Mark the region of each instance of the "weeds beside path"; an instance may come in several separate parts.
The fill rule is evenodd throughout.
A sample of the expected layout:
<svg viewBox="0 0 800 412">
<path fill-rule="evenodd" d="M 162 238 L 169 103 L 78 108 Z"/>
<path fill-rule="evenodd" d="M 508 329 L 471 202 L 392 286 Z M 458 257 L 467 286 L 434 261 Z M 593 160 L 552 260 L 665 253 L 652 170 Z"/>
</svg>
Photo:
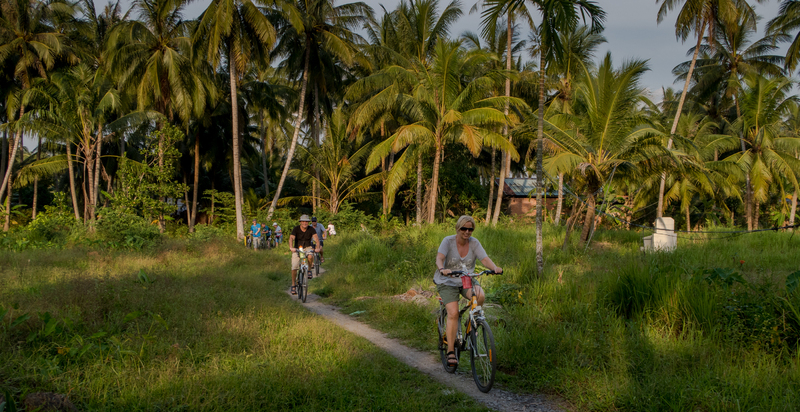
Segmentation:
<svg viewBox="0 0 800 412">
<path fill-rule="evenodd" d="M 233 410 L 240 411 L 325 410 L 476 411 L 485 409 L 461 393 L 451 391 L 396 360 L 367 341 L 304 309 L 283 292 L 288 284 L 288 256 L 279 251 L 253 252 L 227 242 L 193 243 L 175 241 L 162 245 L 159 249 L 138 253 L 84 250 L 0 252 L 0 376 L 0 388 L 9 389 L 18 401 L 31 392 L 66 393 L 81 411 L 124 411 Z"/>
</svg>

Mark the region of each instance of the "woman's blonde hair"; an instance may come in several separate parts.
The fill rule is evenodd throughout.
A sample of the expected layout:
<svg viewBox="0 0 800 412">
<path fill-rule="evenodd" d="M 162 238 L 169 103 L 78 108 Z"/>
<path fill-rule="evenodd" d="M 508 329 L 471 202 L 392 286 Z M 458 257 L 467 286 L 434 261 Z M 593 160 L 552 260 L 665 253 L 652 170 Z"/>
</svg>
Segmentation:
<svg viewBox="0 0 800 412">
<path fill-rule="evenodd" d="M 457 231 L 467 222 L 471 222 L 473 226 L 473 228 L 476 228 L 476 224 L 474 219 L 471 216 L 463 215 L 457 220 L 455 227 Z"/>
</svg>

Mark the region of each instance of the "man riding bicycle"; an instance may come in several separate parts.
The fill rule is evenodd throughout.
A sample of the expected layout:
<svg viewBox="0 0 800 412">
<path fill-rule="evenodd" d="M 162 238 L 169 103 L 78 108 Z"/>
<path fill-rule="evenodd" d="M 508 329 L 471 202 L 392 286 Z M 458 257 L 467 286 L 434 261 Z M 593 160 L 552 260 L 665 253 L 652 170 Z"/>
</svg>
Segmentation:
<svg viewBox="0 0 800 412">
<path fill-rule="evenodd" d="M 289 238 L 290 251 L 292 252 L 292 283 L 291 292 L 293 295 L 297 295 L 296 286 L 296 281 L 297 271 L 300 266 L 300 258 L 297 253 L 296 253 L 299 247 L 303 247 L 304 249 L 311 246 L 312 242 L 316 243 L 315 251 L 320 252 L 320 243 L 315 229 L 309 226 L 310 220 L 307 215 L 302 215 L 299 220 L 299 225 L 293 229 Z M 311 278 L 311 273 L 309 273 L 309 278 Z"/>
<path fill-rule="evenodd" d="M 475 270 L 475 261 L 479 260 L 487 268 L 492 270 L 496 273 L 502 273 L 502 269 L 494 264 L 485 251 L 478 240 L 471 236 L 476 226 L 474 219 L 469 216 L 461 216 L 456 223 L 456 234 L 444 238 L 439 247 L 436 259 L 437 270 L 434 275 L 434 282 L 447 311 L 446 333 L 447 339 L 447 364 L 452 367 L 458 365 L 458 360 L 454 351 L 454 346 L 458 323 L 458 304 L 459 294 L 470 300 L 474 292 L 479 306 L 484 304 L 485 294 L 480 287 L 463 289 L 461 279 L 448 276 L 452 271 L 462 270 L 472 274 Z"/>
<path fill-rule="evenodd" d="M 317 222 L 317 218 L 315 216 L 311 218 L 311 225 L 315 230 L 319 239 L 319 247 L 320 263 L 324 263 L 325 259 L 323 253 L 323 242 L 326 238 L 326 231 L 325 227 L 321 224 Z"/>
</svg>

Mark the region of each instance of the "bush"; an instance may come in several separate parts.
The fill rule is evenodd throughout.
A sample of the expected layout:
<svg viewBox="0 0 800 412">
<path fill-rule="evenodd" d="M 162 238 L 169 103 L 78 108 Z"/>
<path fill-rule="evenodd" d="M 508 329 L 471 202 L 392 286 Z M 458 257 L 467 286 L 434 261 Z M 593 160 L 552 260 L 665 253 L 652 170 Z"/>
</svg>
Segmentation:
<svg viewBox="0 0 800 412">
<path fill-rule="evenodd" d="M 106 242 L 107 246 L 114 248 L 139 249 L 155 245 L 160 239 L 161 235 L 157 226 L 148 222 L 142 217 L 128 213 L 123 210 L 112 208 L 104 208 L 98 211 L 98 220 L 95 226 L 96 230 L 96 235 L 99 240 Z"/>
<path fill-rule="evenodd" d="M 195 225 L 195 232 L 189 234 L 189 239 L 196 241 L 207 241 L 219 238 L 232 237 L 232 234 L 225 230 L 225 228 L 219 226 L 205 225 Z"/>
</svg>

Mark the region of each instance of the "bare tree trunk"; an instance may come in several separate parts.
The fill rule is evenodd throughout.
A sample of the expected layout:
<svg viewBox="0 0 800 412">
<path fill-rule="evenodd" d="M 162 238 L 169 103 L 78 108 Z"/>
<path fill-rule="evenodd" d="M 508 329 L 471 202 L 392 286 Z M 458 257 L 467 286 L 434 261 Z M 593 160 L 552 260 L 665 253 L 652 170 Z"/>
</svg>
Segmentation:
<svg viewBox="0 0 800 412">
<path fill-rule="evenodd" d="M 9 193 L 9 197 L 11 192 L 11 185 L 10 181 L 16 154 L 19 149 L 21 145 L 22 137 L 22 129 L 20 124 L 17 131 L 17 135 L 14 142 L 11 147 L 11 152 L 7 166 L 5 176 L 3 180 L 2 186 L 0 186 L 0 201 L 5 193 L 5 192 L 8 187 Z M 25 105 L 21 105 L 19 115 L 20 120 L 24 113 Z"/>
<path fill-rule="evenodd" d="M 32 207 L 32 219 L 36 219 L 37 211 L 38 189 L 38 175 L 34 179 Z M 37 163 L 41 158 L 41 136 L 39 136 L 37 146 L 37 153 L 36 157 Z"/>
<path fill-rule="evenodd" d="M 95 152 L 95 161 L 93 189 L 92 208 L 92 213 L 91 220 L 96 220 L 97 206 L 99 199 L 99 185 L 100 181 L 101 159 L 102 147 L 103 133 L 103 129 L 102 125 L 98 125 L 97 138 Z"/>
<path fill-rule="evenodd" d="M 199 142 L 200 132 L 198 128 L 195 138 L 194 157 L 194 171 L 193 190 L 192 209 L 191 218 L 189 222 L 189 231 L 194 233 L 196 220 L 198 203 L 197 202 L 199 186 L 200 159 Z"/>
<path fill-rule="evenodd" d="M 266 122 L 264 118 L 263 111 L 260 115 L 260 121 L 262 140 L 262 170 L 264 181 L 265 195 L 265 199 L 269 198 L 269 183 L 267 161 L 267 141 Z"/>
<path fill-rule="evenodd" d="M 12 196 L 12 192 L 10 188 L 9 191 L 8 196 L 6 196 L 5 203 L 5 217 L 4 221 L 3 230 L 4 232 L 8 232 L 10 229 L 10 200 Z"/>
<path fill-rule="evenodd" d="M 422 164 L 422 154 L 421 151 L 418 155 L 417 170 L 417 176 L 416 199 L 416 223 L 421 226 L 422 220 L 422 173 L 423 169 Z"/>
<path fill-rule="evenodd" d="M 580 214 L 583 210 L 585 204 L 576 197 L 576 199 L 569 217 L 566 223 L 566 228 L 564 242 L 562 246 L 562 251 L 566 251 L 571 233 L 573 230 L 574 226 L 578 219 Z"/>
<path fill-rule="evenodd" d="M 690 204 L 692 203 L 687 203 L 685 211 L 686 223 L 686 228 L 687 232 L 690 232 L 691 230 L 690 209 Z"/>
<path fill-rule="evenodd" d="M 668 150 L 672 148 L 673 141 L 672 137 L 675 133 L 677 128 L 690 83 L 695 67 L 699 51 L 705 30 L 705 22 L 703 22 L 699 31 L 697 43 L 689 69 L 683 90 L 671 128 L 670 135 L 667 146 Z M 663 217 L 663 200 L 665 188 L 666 173 L 662 173 L 659 190 L 657 213 L 657 218 Z"/>
<path fill-rule="evenodd" d="M 562 212 L 563 200 L 563 182 L 564 174 L 560 173 L 558 176 L 559 180 L 557 205 L 556 214 L 554 221 L 555 226 L 559 225 Z"/>
<path fill-rule="evenodd" d="M 544 265 L 543 258 L 543 231 L 542 207 L 544 186 L 543 165 L 543 136 L 544 108 L 545 102 L 544 98 L 545 76 L 545 54 L 543 50 L 540 50 L 540 70 L 539 93 L 539 107 L 537 131 L 536 175 L 537 179 L 536 184 L 537 188 L 536 215 L 536 249 L 537 273 L 540 278 L 543 274 Z"/>
<path fill-rule="evenodd" d="M 76 220 L 80 220 L 77 197 L 75 186 L 75 180 L 73 162 L 71 148 L 71 142 L 67 141 L 66 144 L 66 148 L 68 168 L 68 173 L 70 185 L 70 190 L 72 201 L 75 218 Z"/>
<path fill-rule="evenodd" d="M 308 80 L 308 73 L 310 58 L 310 49 L 311 45 L 306 42 L 306 50 L 303 76 L 297 115 L 292 139 L 289 150 L 287 154 L 287 159 L 277 188 L 267 215 L 267 220 L 271 220 L 273 215 L 287 175 L 289 170 L 296 146 L 302 121 L 305 96 Z"/>
<path fill-rule="evenodd" d="M 444 143 L 441 136 L 436 136 L 436 150 L 434 159 L 431 188 L 430 189 L 429 204 L 428 219 L 428 223 L 432 224 L 435 220 L 435 212 L 438 194 L 438 183 L 439 171 L 442 160 L 444 149 Z"/>
<path fill-rule="evenodd" d="M 595 198 L 593 194 L 590 194 L 587 199 L 587 210 L 581 237 L 581 242 L 587 242 L 594 222 L 595 212 Z"/>
<path fill-rule="evenodd" d="M 184 199 L 186 210 L 186 212 L 187 226 L 191 227 L 191 219 L 192 211 L 190 207 L 188 192 L 188 190 L 184 192 Z M 183 184 L 188 187 L 186 172 L 182 173 L 183 177 Z"/>
<path fill-rule="evenodd" d="M 242 203 L 243 201 L 240 150 L 239 121 L 237 83 L 236 64 L 230 61 L 229 66 L 232 115 L 233 161 L 233 168 L 235 203 L 236 227 L 238 240 L 242 240 L 245 236 L 243 220 L 243 208 Z"/>
<path fill-rule="evenodd" d="M 494 193 L 495 173 L 496 165 L 495 167 L 496 159 L 496 150 L 494 147 L 492 150 L 490 179 L 489 180 L 490 190 L 488 198 L 487 208 L 485 222 L 488 225 L 492 216 L 492 203 L 494 199 Z"/>
</svg>

